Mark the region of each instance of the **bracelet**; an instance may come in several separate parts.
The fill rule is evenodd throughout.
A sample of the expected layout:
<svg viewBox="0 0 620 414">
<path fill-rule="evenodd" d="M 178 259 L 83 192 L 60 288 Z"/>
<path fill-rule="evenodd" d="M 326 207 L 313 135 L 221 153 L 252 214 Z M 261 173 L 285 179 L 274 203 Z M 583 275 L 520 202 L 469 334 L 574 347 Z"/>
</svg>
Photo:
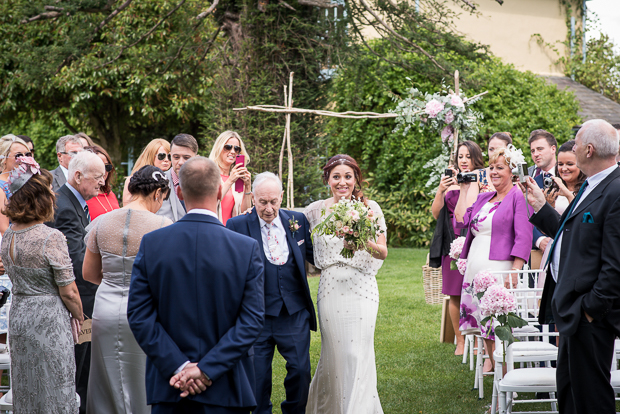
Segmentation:
<svg viewBox="0 0 620 414">
<path fill-rule="evenodd" d="M 253 193 L 251 192 L 246 192 L 243 194 L 247 195 L 251 195 Z"/>
</svg>

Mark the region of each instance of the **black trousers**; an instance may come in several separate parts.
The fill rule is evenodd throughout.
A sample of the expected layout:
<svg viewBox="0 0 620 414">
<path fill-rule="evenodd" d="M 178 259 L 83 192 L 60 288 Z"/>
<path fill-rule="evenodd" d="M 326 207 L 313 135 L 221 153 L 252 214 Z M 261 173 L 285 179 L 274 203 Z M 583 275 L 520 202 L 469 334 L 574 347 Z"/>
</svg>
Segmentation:
<svg viewBox="0 0 620 414">
<path fill-rule="evenodd" d="M 563 414 L 615 414 L 615 395 L 610 382 L 610 371 L 613 358 L 615 334 L 605 322 L 593 320 L 590 324 L 583 313 L 577 331 L 573 336 L 560 336 L 559 350 L 556 375 L 559 412 Z"/>
<path fill-rule="evenodd" d="M 82 414 L 86 414 L 87 394 L 88 382 L 89 378 L 91 355 L 91 341 L 74 346 L 76 365 L 76 391 L 79 395 L 81 400 L 79 412 Z M 93 295 L 85 295 L 81 297 L 84 315 L 91 319 L 94 306 L 95 296 Z"/>
<path fill-rule="evenodd" d="M 250 408 L 236 408 L 215 406 L 199 403 L 185 398 L 177 403 L 161 403 L 153 404 L 152 407 L 151 414 L 250 414 Z"/>
</svg>

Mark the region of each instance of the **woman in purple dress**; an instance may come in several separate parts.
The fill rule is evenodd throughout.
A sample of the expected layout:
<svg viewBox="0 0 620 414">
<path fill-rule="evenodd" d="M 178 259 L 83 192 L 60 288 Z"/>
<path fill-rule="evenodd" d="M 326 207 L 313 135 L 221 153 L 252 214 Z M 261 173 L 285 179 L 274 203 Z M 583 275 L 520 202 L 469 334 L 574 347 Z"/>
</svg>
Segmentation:
<svg viewBox="0 0 620 414">
<path fill-rule="evenodd" d="M 471 141 L 464 141 L 457 147 L 457 153 L 452 165 L 458 166 L 458 171 L 451 166 L 452 176 L 446 176 L 442 177 L 438 190 L 432 205 L 432 213 L 435 219 L 439 219 L 442 208 L 448 209 L 451 228 L 456 238 L 460 234 L 456 229 L 456 218 L 462 219 L 462 217 L 455 217 L 454 212 L 459 197 L 461 185 L 457 184 L 456 174 L 485 169 L 481 149 L 477 144 Z M 455 355 L 462 355 L 464 350 L 464 339 L 459 330 L 460 299 L 463 277 L 458 270 L 450 270 L 451 258 L 447 255 L 443 255 L 441 263 L 442 271 L 442 293 L 450 296 L 449 310 L 457 341 Z"/>
</svg>

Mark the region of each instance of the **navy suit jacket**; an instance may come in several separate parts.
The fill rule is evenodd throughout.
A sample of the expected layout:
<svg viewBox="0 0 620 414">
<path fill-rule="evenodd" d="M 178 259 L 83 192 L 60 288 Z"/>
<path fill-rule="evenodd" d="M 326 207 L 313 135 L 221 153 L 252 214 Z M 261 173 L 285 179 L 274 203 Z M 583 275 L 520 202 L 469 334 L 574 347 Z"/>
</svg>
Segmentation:
<svg viewBox="0 0 620 414">
<path fill-rule="evenodd" d="M 134 263 L 130 288 L 127 313 L 130 326 L 137 341 L 147 355 L 146 372 L 147 404 L 180 401 L 179 391 L 168 384 L 175 371 L 186 361 L 197 362 L 199 367 L 214 383 L 202 393 L 188 398 L 200 403 L 228 407 L 256 407 L 254 391 L 255 385 L 252 346 L 262 329 L 264 320 L 264 269 L 257 241 L 226 229 L 216 218 L 200 214 L 188 214 L 176 223 L 145 235 Z"/>
<path fill-rule="evenodd" d="M 310 329 L 316 332 L 317 328 L 316 315 L 313 302 L 310 293 L 306 276 L 305 265 L 306 260 L 314 265 L 313 249 L 309 222 L 303 213 L 280 209 L 279 213 L 281 220 L 286 232 L 289 250 L 294 256 L 300 274 L 302 278 L 301 283 L 304 288 L 304 295 L 306 302 L 306 308 L 310 315 Z M 226 222 L 226 227 L 236 232 L 249 236 L 259 243 L 260 256 L 264 264 L 267 259 L 264 252 L 259 219 L 255 207 L 250 214 L 237 216 L 230 219 Z M 290 229 L 289 220 L 295 219 L 301 228 L 293 235 Z"/>
</svg>

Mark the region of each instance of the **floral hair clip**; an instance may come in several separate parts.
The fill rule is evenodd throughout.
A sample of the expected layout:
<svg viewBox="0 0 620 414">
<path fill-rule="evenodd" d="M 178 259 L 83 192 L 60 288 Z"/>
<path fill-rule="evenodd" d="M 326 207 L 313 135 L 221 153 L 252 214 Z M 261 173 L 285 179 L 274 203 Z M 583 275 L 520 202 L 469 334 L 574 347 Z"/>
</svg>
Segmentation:
<svg viewBox="0 0 620 414">
<path fill-rule="evenodd" d="M 19 157 L 16 161 L 18 165 L 11 171 L 8 181 L 10 190 L 12 194 L 19 190 L 30 178 L 36 174 L 40 174 L 40 167 L 38 163 L 31 157 Z"/>
<path fill-rule="evenodd" d="M 513 144 L 508 144 L 507 148 L 504 150 L 504 154 L 507 161 L 511 169 L 515 169 L 518 165 L 526 163 L 524 156 L 521 150 L 516 148 Z"/>
</svg>

